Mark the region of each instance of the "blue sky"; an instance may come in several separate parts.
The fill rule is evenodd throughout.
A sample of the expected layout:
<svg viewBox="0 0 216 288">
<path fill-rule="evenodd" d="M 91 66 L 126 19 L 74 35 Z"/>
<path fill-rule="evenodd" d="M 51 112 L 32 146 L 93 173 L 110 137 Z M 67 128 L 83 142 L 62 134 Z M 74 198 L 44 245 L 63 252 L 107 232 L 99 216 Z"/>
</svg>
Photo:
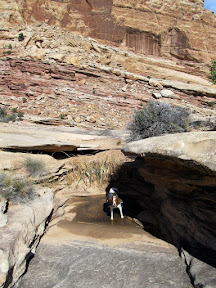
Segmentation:
<svg viewBox="0 0 216 288">
<path fill-rule="evenodd" d="M 216 15 L 216 0 L 204 0 L 204 6 L 205 8 L 211 10 L 212 12 L 213 10 Z"/>
</svg>

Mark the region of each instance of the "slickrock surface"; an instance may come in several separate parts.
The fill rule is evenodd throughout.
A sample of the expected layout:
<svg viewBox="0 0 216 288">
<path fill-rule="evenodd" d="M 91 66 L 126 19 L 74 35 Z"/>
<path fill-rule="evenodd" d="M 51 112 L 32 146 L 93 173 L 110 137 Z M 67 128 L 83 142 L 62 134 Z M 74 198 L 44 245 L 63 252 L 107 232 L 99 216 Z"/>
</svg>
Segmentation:
<svg viewBox="0 0 216 288">
<path fill-rule="evenodd" d="M 105 198 L 105 194 L 101 194 L 87 197 L 80 197 L 72 198 L 68 203 L 68 212 L 65 216 L 66 220 L 59 222 L 57 226 L 51 227 L 43 238 L 36 255 L 29 265 L 28 273 L 23 278 L 18 287 L 26 288 L 33 288 L 38 286 L 46 288 L 50 287 L 110 287 L 147 287 L 151 288 L 162 287 L 166 288 L 171 287 L 178 287 L 187 288 L 192 287 L 190 281 L 185 272 L 185 268 L 183 260 L 179 258 L 178 254 L 174 247 L 165 242 L 154 237 L 146 232 L 129 218 L 120 219 L 119 214 L 115 213 L 114 220 L 111 224 L 110 218 L 103 210 L 103 206 Z"/>
<path fill-rule="evenodd" d="M 119 131 L 86 130 L 76 129 L 72 127 L 58 127 L 38 125 L 31 125 L 7 124 L 5 123 L 0 126 L 0 148 L 5 150 L 14 151 L 19 151 L 28 152 L 26 151 L 47 152 L 82 151 L 89 150 L 94 151 L 98 151 L 114 149 L 120 149 L 120 145 L 124 140 L 127 134 L 127 132 L 119 130 Z"/>
<path fill-rule="evenodd" d="M 23 288 L 33 288 L 37 287 L 50 288 L 92 287 L 99 288 L 110 288 L 114 287 L 118 288 L 135 287 L 139 288 L 143 287 L 150 288 L 191 288 L 192 286 L 185 273 L 185 268 L 177 255 L 169 255 L 161 253 L 152 253 L 135 250 L 113 248 L 95 245 L 90 242 L 76 242 L 74 243 L 59 245 L 47 245 L 41 244 L 37 251 L 37 255 L 32 260 L 28 272 L 22 280 L 18 287 Z"/>
</svg>

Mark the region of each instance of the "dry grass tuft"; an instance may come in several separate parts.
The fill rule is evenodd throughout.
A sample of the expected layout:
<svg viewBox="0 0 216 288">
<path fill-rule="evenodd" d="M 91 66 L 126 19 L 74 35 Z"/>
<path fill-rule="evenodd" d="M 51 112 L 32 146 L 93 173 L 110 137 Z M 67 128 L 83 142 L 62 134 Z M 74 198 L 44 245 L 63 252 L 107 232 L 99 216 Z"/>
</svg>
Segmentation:
<svg viewBox="0 0 216 288">
<path fill-rule="evenodd" d="M 114 174 L 115 172 L 121 164 L 121 160 L 111 156 L 112 155 L 107 155 L 106 157 L 95 159 L 92 161 L 87 158 L 78 158 L 73 161 L 73 167 L 72 171 L 68 173 L 66 177 L 68 186 L 69 185 L 77 185 L 82 183 L 84 185 L 89 187 L 96 184 L 97 185 L 101 185 L 107 183 L 109 179 L 110 175 Z"/>
</svg>

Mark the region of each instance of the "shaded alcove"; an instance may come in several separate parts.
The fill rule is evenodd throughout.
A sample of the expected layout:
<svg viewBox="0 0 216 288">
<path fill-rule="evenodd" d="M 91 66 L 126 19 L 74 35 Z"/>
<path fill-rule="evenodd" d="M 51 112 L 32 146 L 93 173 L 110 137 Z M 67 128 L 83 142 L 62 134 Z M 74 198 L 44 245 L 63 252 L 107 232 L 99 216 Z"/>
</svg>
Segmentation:
<svg viewBox="0 0 216 288">
<path fill-rule="evenodd" d="M 126 46 L 132 49 L 136 52 L 143 54 L 160 56 L 161 44 L 160 36 L 157 35 L 153 33 L 145 31 L 142 31 L 138 29 L 135 29 L 128 27 L 126 29 Z"/>
<path fill-rule="evenodd" d="M 189 41 L 185 33 L 179 29 L 175 27 L 173 27 L 164 32 L 160 35 L 161 43 L 161 56 L 173 56 L 176 58 L 183 60 L 192 61 L 196 61 L 196 59 L 192 56 L 190 54 L 187 49 L 190 49 Z"/>
<path fill-rule="evenodd" d="M 146 165 L 143 158 L 138 158 L 133 162 L 124 163 L 119 169 L 111 178 L 107 190 L 111 187 L 117 187 L 119 191 L 119 196 L 123 199 L 126 212 L 128 216 L 136 218 L 142 222 L 145 230 L 153 235 L 170 243 L 176 246 L 180 253 L 182 248 L 198 259 L 216 268 L 216 248 L 215 244 L 216 234 L 215 230 L 216 222 L 216 216 L 214 208 L 216 200 L 215 190 L 215 186 L 203 186 L 181 183 L 174 183 L 172 179 L 165 179 L 163 184 L 159 177 L 158 182 L 154 178 L 154 185 L 150 181 L 146 181 L 140 173 L 141 169 Z M 184 163 L 182 167 L 176 171 L 176 178 L 180 172 L 179 178 L 192 179 L 192 182 L 201 180 L 200 172 L 203 168 L 198 166 L 193 168 Z M 172 168 L 182 164 L 174 162 Z M 162 173 L 164 168 L 163 164 L 160 168 Z M 155 159 L 150 159 L 153 163 Z M 167 165 L 166 160 L 164 164 Z"/>
<path fill-rule="evenodd" d="M 126 33 L 125 40 L 126 46 L 130 48 L 134 51 L 142 54 L 149 55 L 170 57 L 174 57 L 182 60 L 193 61 L 197 61 L 194 57 L 190 55 L 189 50 L 190 48 L 189 41 L 185 33 L 179 29 L 175 27 L 170 28 L 162 33 L 161 34 L 157 34 L 147 31 L 136 29 L 130 27 L 126 27 Z"/>
</svg>

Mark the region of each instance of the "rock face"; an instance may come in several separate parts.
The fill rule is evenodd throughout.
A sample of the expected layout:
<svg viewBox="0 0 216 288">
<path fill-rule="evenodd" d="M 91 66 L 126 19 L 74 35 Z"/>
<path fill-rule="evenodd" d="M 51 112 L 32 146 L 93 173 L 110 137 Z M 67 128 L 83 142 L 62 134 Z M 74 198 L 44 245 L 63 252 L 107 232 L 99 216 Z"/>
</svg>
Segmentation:
<svg viewBox="0 0 216 288">
<path fill-rule="evenodd" d="M 203 28 L 208 26 L 211 31 L 215 29 L 211 26 L 212 20 L 215 24 L 216 19 L 212 12 L 208 11 L 203 8 L 203 0 L 189 1 L 182 1 L 177 4 L 175 0 L 152 1 L 131 1 L 115 0 L 113 6 L 113 14 L 117 17 L 121 17 L 126 27 L 126 45 L 133 48 L 136 51 L 146 54 L 166 56 L 170 57 L 171 56 L 181 59 L 192 61 L 196 61 L 202 59 L 207 59 L 213 56 L 212 44 L 215 45 L 212 40 L 208 40 L 207 49 L 203 45 L 207 35 Z M 199 31 L 199 37 L 194 35 Z"/>
<path fill-rule="evenodd" d="M 9 207 L 7 214 L 8 220 L 8 225 L 1 227 L 0 256 L 0 287 L 12 287 L 18 280 L 21 275 L 25 272 L 27 263 L 34 253 L 47 224 L 47 220 L 51 213 L 53 208 L 53 192 L 46 189 L 43 189 L 46 194 L 35 200 L 29 205 L 28 204 L 20 206 Z"/>
<path fill-rule="evenodd" d="M 103 1 L 95 0 L 70 1 L 50 0 L 46 1 L 46 5 L 42 0 L 21 1 L 9 0 L 1 0 L 2 28 L 6 22 L 11 25 L 22 24 L 30 24 L 34 22 L 45 22 L 51 25 L 61 26 L 71 31 L 77 31 L 82 33 L 99 39 L 111 41 L 129 48 L 139 53 L 158 56 L 173 57 L 179 59 L 191 61 L 202 61 L 209 62 L 211 58 L 216 58 L 215 50 L 216 46 L 215 33 L 216 18 L 214 14 L 203 7 L 204 4 L 202 0 L 189 0 L 178 3 L 174 0 L 164 0 L 156 1 L 114 0 Z"/>
<path fill-rule="evenodd" d="M 216 216 L 214 207 L 216 200 L 215 190 L 216 186 L 216 132 L 201 132 L 193 133 L 189 133 L 168 135 L 150 138 L 127 144 L 122 151 L 127 155 L 132 155 L 138 157 L 134 162 L 124 165 L 113 178 L 111 185 L 116 185 L 119 189 L 122 197 L 127 205 L 128 212 L 138 218 L 143 224 L 145 229 L 158 236 L 174 244 L 181 251 L 182 248 L 186 249 L 190 254 L 214 267 L 216 266 L 216 257 L 215 234 Z M 215 281 L 212 285 L 206 287 L 215 287 Z"/>
<path fill-rule="evenodd" d="M 3 227 L 7 222 L 7 216 L 5 212 L 7 209 L 7 203 L 6 199 L 0 199 L 0 227 Z"/>
</svg>

